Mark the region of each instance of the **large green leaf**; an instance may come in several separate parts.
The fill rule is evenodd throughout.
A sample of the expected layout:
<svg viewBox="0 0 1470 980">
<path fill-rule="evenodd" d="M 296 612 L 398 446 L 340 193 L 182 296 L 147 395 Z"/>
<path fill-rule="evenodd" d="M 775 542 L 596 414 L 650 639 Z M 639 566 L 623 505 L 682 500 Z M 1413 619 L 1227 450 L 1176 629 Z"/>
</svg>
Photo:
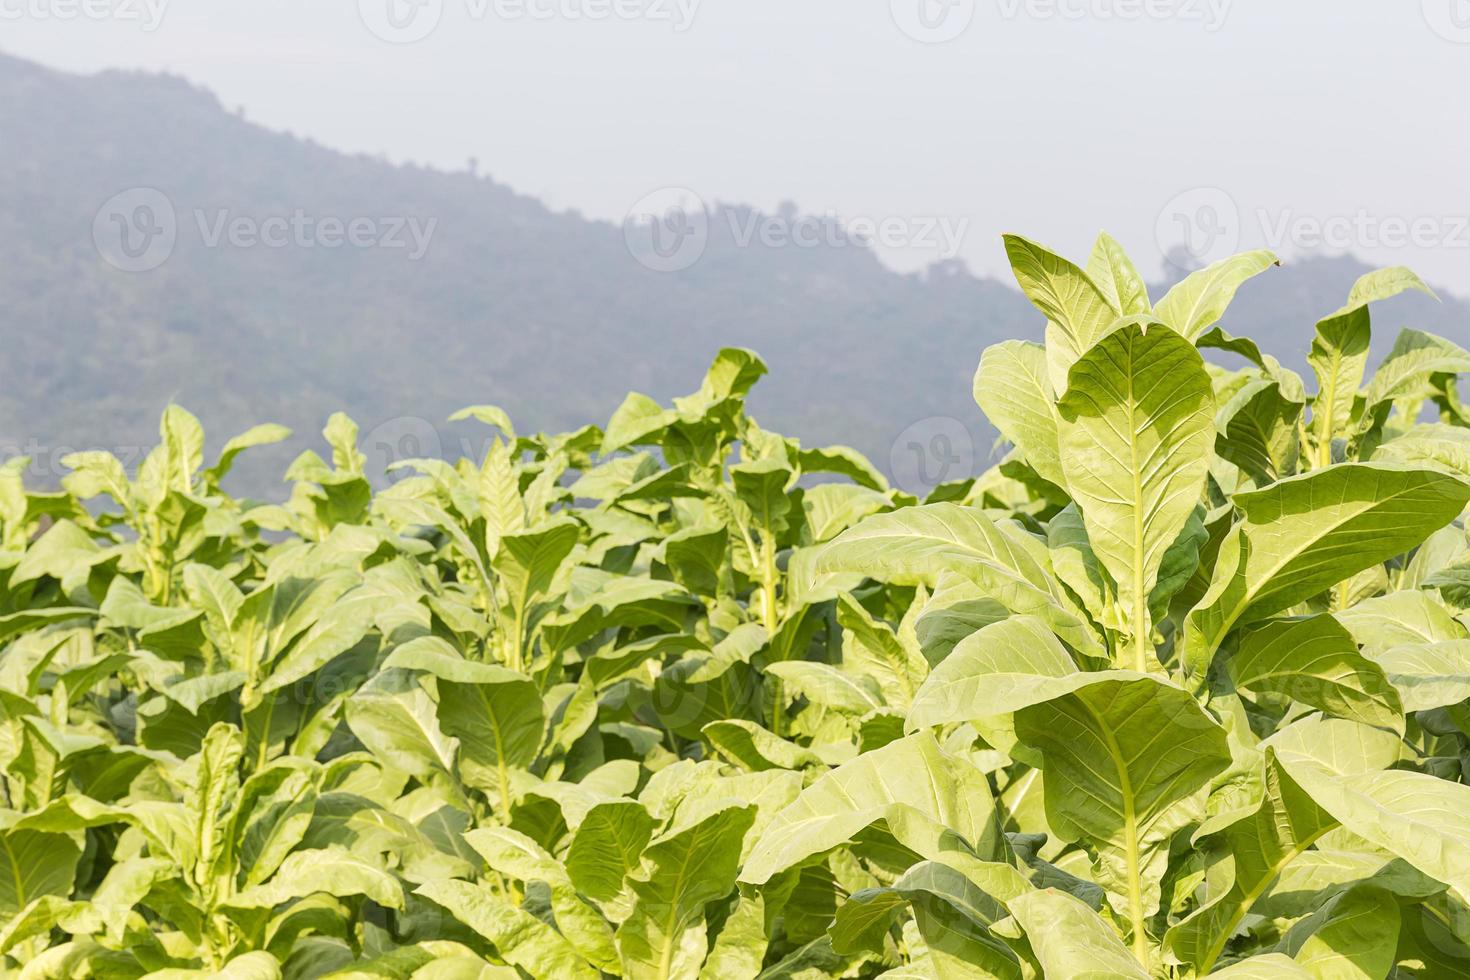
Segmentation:
<svg viewBox="0 0 1470 980">
<path fill-rule="evenodd" d="M 1112 308 L 1119 310 L 1123 316 L 1146 314 L 1152 311 L 1145 280 L 1115 238 L 1103 231 L 1096 239 L 1086 267 L 1086 274 L 1097 287 Z"/>
<path fill-rule="evenodd" d="M 467 834 L 464 839 L 478 852 L 493 871 L 522 882 L 540 882 L 550 890 L 550 905 L 558 930 L 579 953 L 601 970 L 616 971 L 618 960 L 611 928 L 599 912 L 579 896 L 565 866 L 532 839 L 514 829 L 503 827 L 483 827 Z"/>
<path fill-rule="evenodd" d="M 71 893 L 75 871 L 82 853 L 76 844 L 64 834 L 48 833 L 27 829 L 10 829 L 0 833 L 0 922 L 17 914 L 30 903 L 43 896 L 67 896 Z"/>
<path fill-rule="evenodd" d="M 1470 894 L 1470 787 L 1418 772 L 1383 768 L 1395 761 L 1397 745 L 1370 730 L 1342 721 L 1331 727 L 1308 719 L 1281 731 L 1271 740 L 1284 767 L 1315 803 L 1353 832 L 1374 845 L 1400 857 L 1425 874 L 1456 889 L 1461 895 Z"/>
<path fill-rule="evenodd" d="M 711 902 L 726 896 L 735 884 L 744 837 L 757 815 L 753 806 L 728 806 L 681 830 L 653 841 L 644 853 L 644 873 L 632 879 L 631 887 L 636 899 L 633 909 L 616 933 L 625 975 L 662 980 L 694 980 L 707 953 L 705 907 Z"/>
<path fill-rule="evenodd" d="M 1337 897 L 1312 915 L 1294 924 L 1284 939 L 1284 949 L 1314 977 L 1350 978 L 1354 980 L 1386 980 L 1396 963 L 1401 918 L 1398 904 L 1393 895 L 1382 889 L 1364 886 Z"/>
<path fill-rule="evenodd" d="M 1456 640 L 1436 643 L 1394 647 L 1376 656 L 1377 661 L 1402 696 L 1404 707 L 1410 711 L 1425 711 L 1458 704 L 1470 698 L 1470 640 Z"/>
<path fill-rule="evenodd" d="M 528 768 L 536 758 L 545 736 L 546 724 L 541 694 L 530 678 L 499 666 L 463 660 L 441 641 L 426 638 L 410 642 L 394 652 L 385 666 L 429 671 L 437 678 L 438 702 L 436 713 L 441 732 L 459 742 L 458 758 L 464 782 L 491 795 L 508 808 L 511 799 L 510 770 Z"/>
<path fill-rule="evenodd" d="M 267 909 L 317 893 L 329 894 L 341 897 L 362 895 L 385 907 L 403 909 L 404 901 L 399 883 L 393 875 L 343 850 L 331 848 L 295 852 L 286 858 L 278 872 L 266 883 L 243 891 L 225 900 L 228 907 L 242 909 Z"/>
<path fill-rule="evenodd" d="M 1259 794 L 1259 804 L 1251 813 L 1218 831 L 1217 839 L 1222 849 L 1223 880 L 1211 880 L 1198 909 L 1170 929 L 1164 940 L 1169 953 L 1205 973 L 1217 962 L 1242 921 L 1293 860 L 1305 853 L 1321 836 L 1337 826 L 1337 821 L 1315 804 L 1269 753 L 1257 773 L 1252 775 L 1252 790 Z"/>
<path fill-rule="evenodd" d="M 1197 677 L 1201 677 L 1229 630 L 1275 615 L 1315 596 L 1347 578 L 1408 551 L 1458 516 L 1470 499 L 1470 484 L 1435 471 L 1383 463 L 1338 465 L 1234 496 L 1245 517 L 1222 543 L 1209 592 L 1187 619 L 1185 665 Z"/>
<path fill-rule="evenodd" d="M 1007 341 L 988 347 L 983 354 L 973 382 L 974 400 L 1004 437 L 1019 448 L 1027 461 L 1042 478 L 1058 486 L 1065 486 L 1059 445 L 1056 397 L 1048 372 L 1045 347 L 1022 341 Z"/>
<path fill-rule="evenodd" d="M 346 702 L 345 719 L 352 732 L 366 747 L 390 766 L 434 786 L 448 788 L 455 785 L 457 743 L 443 733 L 439 725 L 434 702 L 410 670 L 392 669 L 379 674 Z"/>
<path fill-rule="evenodd" d="M 1067 389 L 1059 404 L 1062 462 L 1067 488 L 1079 504 L 1093 551 L 1117 587 L 1118 598 L 1133 638 L 1131 663 L 1135 669 L 1146 670 L 1152 657 L 1152 625 L 1147 604 L 1167 551 L 1183 531 L 1203 493 L 1215 436 L 1213 387 L 1197 349 L 1181 335 L 1158 324 L 1132 322 L 1113 331 L 1072 366 Z"/>
<path fill-rule="evenodd" d="M 438 880 L 420 886 L 416 893 L 448 910 L 455 918 L 490 942 L 505 961 L 523 970 L 536 980 L 597 980 L 600 972 L 586 961 L 554 928 L 523 909 L 511 904 L 484 886 L 456 880 Z"/>
<path fill-rule="evenodd" d="M 1389 298 L 1409 289 L 1416 289 L 1433 296 L 1433 292 L 1409 270 L 1398 267 L 1368 272 L 1354 285 L 1347 305 L 1319 323 L 1309 358 L 1320 388 L 1313 402 L 1312 432 L 1316 445 L 1315 466 L 1325 467 L 1333 461 L 1333 440 L 1346 432 L 1367 365 L 1371 335 L 1369 304 Z"/>
<path fill-rule="evenodd" d="M 1071 895 L 1054 889 L 1031 892 L 1011 899 L 1008 907 L 1025 932 L 1048 980 L 1148 980 L 1150 974 L 1143 963 L 1125 947 L 1111 927 L 1093 910 Z"/>
<path fill-rule="evenodd" d="M 1364 418 L 1369 418 L 1375 408 L 1383 403 L 1405 398 L 1423 397 L 1429 393 L 1429 381 L 1434 375 L 1447 374 L 1451 375 L 1470 374 L 1470 352 L 1448 340 L 1430 333 L 1406 329 L 1400 333 L 1384 363 L 1378 367 L 1364 393 Z"/>
<path fill-rule="evenodd" d="M 1329 614 L 1297 620 L 1274 621 L 1244 635 L 1239 652 L 1227 663 L 1230 676 L 1235 685 L 1252 691 L 1282 695 L 1328 713 L 1374 725 L 1402 730 L 1404 706 L 1381 666 L 1359 653 L 1353 635 Z"/>
<path fill-rule="evenodd" d="M 1218 411 L 1216 453 L 1242 470 L 1260 487 L 1295 473 L 1301 451 L 1298 424 L 1305 405 L 1284 394 L 1280 382 L 1270 379 L 1259 379 L 1245 385 Z"/>
<path fill-rule="evenodd" d="M 1023 975 L 1017 955 L 988 928 L 1007 916 L 1007 909 L 980 885 L 995 888 L 1000 881 L 1008 899 L 1031 890 L 1008 865 L 988 864 L 959 854 L 947 856 L 947 862 L 927 861 L 915 865 L 888 887 L 864 889 L 851 895 L 838 909 L 830 930 L 834 950 L 851 954 L 865 949 L 880 953 L 896 912 L 912 903 L 916 923 L 934 961 L 935 972 L 941 976 L 993 978 L 997 980 L 1018 980 Z"/>
<path fill-rule="evenodd" d="M 776 874 L 853 839 L 860 832 L 881 820 L 904 847 L 932 859 L 947 851 L 972 849 L 983 856 L 998 847 L 999 831 L 994 805 L 984 776 L 969 763 L 944 752 L 931 735 L 922 732 L 867 753 L 820 777 L 765 828 L 741 871 L 741 881 L 763 885 Z"/>
<path fill-rule="evenodd" d="M 922 583 L 932 588 L 946 571 L 974 582 L 987 595 L 1015 613 L 1035 615 L 1045 620 L 1062 638 L 1079 651 L 1101 655 L 1102 649 L 1094 631 L 1071 606 L 1062 588 L 1046 570 L 1046 549 L 1040 542 L 1027 538 L 1024 532 L 1002 528 L 978 509 L 945 503 L 903 509 L 869 518 L 815 551 L 811 567 L 816 574 L 855 573 L 898 584 Z"/>
<path fill-rule="evenodd" d="M 1015 617 L 985 627 L 958 643 L 948 657 L 937 666 L 920 689 L 906 719 L 909 729 L 916 730 L 984 717 L 983 705 L 1000 704 L 1003 711 L 1015 710 L 1005 707 L 1039 690 L 1049 692 L 1053 680 L 1077 674 L 1076 664 L 1044 622 L 1034 617 Z"/>
<path fill-rule="evenodd" d="M 1015 235 L 1004 235 L 1004 244 L 1013 272 L 1022 291 L 1048 319 L 1046 339 L 1049 370 L 1054 390 L 1064 389 L 1070 366 L 1106 333 L 1121 314 L 1083 270 L 1040 245 Z"/>
<path fill-rule="evenodd" d="M 1042 754 L 1047 823 L 1065 841 L 1085 841 L 1098 852 L 1097 880 L 1106 886 L 1115 907 L 1133 923 L 1135 943 L 1142 942 L 1143 923 L 1157 909 L 1170 836 L 1203 813 L 1205 786 L 1232 761 L 1224 730 L 1205 713 L 1187 692 L 1158 678 L 1125 671 L 1064 674 L 1056 652 L 1028 659 L 1053 673 L 1026 675 L 1025 646 L 1018 636 L 1004 646 L 987 643 L 983 633 L 951 676 L 947 669 L 959 651 L 937 670 L 916 702 L 915 717 L 928 725 L 1014 714 L 1015 735 L 1028 750 Z M 950 688 L 964 669 L 973 669 L 980 680 L 960 686 L 958 698 Z M 936 693 L 932 703 L 927 697 L 931 684 Z M 985 673 L 992 666 L 1000 666 L 1001 673 Z M 919 711 L 931 704 L 944 710 Z M 997 633 L 1005 623 L 986 630 Z"/>
<path fill-rule="evenodd" d="M 627 874 L 638 868 L 644 851 L 652 835 L 654 821 L 642 804 L 632 800 L 616 800 L 597 803 L 588 810 L 573 834 L 566 860 L 568 874 L 581 892 L 596 900 L 611 901 L 622 891 Z"/>
<path fill-rule="evenodd" d="M 1280 263 L 1276 256 L 1268 251 L 1253 251 L 1232 256 L 1216 262 L 1206 268 L 1193 272 L 1172 288 L 1156 306 L 1153 315 L 1191 341 L 1195 341 L 1220 319 L 1241 285 L 1251 278 Z"/>
</svg>

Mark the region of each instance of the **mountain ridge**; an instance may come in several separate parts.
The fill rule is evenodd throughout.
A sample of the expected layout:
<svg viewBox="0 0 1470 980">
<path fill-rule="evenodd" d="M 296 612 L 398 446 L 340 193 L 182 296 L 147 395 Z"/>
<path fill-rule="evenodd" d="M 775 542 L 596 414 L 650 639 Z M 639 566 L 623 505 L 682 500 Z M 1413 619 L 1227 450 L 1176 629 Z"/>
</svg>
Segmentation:
<svg viewBox="0 0 1470 980">
<path fill-rule="evenodd" d="M 560 428 L 605 421 L 630 389 L 664 400 L 693 389 L 719 346 L 745 346 L 759 351 L 773 369 L 750 400 L 758 419 L 809 444 L 850 443 L 886 469 L 901 468 L 915 432 L 969 440 L 962 465 L 984 466 L 994 437 L 971 399 L 971 377 L 983 347 L 1006 338 L 1041 339 L 1042 319 L 1011 284 L 973 275 L 955 259 L 914 274 L 888 270 L 870 248 L 742 245 L 731 230 L 753 219 L 803 220 L 793 206 L 772 217 L 742 205 L 717 205 L 700 260 L 678 273 L 654 272 L 636 262 L 619 225 L 558 211 L 487 177 L 348 154 L 244 120 L 206 89 L 176 76 L 117 70 L 72 76 L 0 53 L 0 132 L 10 133 L 0 187 L 0 319 L 17 384 L 0 391 L 0 446 L 7 454 L 33 447 L 35 479 L 54 481 L 69 447 L 145 448 L 154 439 L 158 413 L 172 400 L 201 416 L 213 446 L 254 422 L 276 421 L 297 430 L 290 444 L 260 451 L 239 477 L 252 492 L 280 496 L 279 475 L 296 451 L 319 444 L 318 431 L 331 411 L 346 410 L 394 457 L 410 442 L 451 452 L 475 430 L 441 421 L 463 404 L 497 403 L 525 428 Z M 1225 326 L 1235 332 L 1261 334 L 1271 352 L 1300 364 L 1316 318 L 1336 309 L 1364 265 L 1348 258 L 1306 260 L 1246 284 Z M 157 268 L 126 273 L 104 261 L 107 236 L 131 227 L 146 189 L 172 211 L 176 240 Z M 340 222 L 434 222 L 427 253 L 415 263 L 405 250 L 321 246 L 325 218 Z M 1451 297 L 1439 308 L 1420 296 L 1386 303 L 1374 348 L 1387 351 L 1383 327 L 1407 324 L 1463 337 L 1470 307 Z M 261 231 L 301 211 L 313 221 L 316 246 L 264 247 Z M 256 233 L 233 244 L 229 222 L 238 219 Z"/>
</svg>

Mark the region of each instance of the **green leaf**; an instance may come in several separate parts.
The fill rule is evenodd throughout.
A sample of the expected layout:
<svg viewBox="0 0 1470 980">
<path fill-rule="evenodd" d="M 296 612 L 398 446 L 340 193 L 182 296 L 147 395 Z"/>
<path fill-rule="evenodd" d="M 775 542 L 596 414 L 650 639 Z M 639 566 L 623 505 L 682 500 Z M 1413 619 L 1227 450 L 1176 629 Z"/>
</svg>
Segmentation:
<svg viewBox="0 0 1470 980">
<path fill-rule="evenodd" d="M 983 856 L 997 846 L 999 832 L 993 803 L 984 776 L 969 763 L 943 752 L 930 734 L 919 733 L 863 755 L 821 776 L 763 830 L 741 873 L 741 880 L 758 885 L 814 856 L 851 840 L 856 834 L 881 820 L 904 846 L 924 857 L 935 858 L 946 851 L 972 849 Z"/>
<path fill-rule="evenodd" d="M 1249 958 L 1234 964 L 1222 970 L 1212 972 L 1208 976 L 1222 980 L 1315 980 L 1315 975 L 1307 971 L 1290 958 L 1282 954 L 1273 953 Z"/>
<path fill-rule="evenodd" d="M 1339 736 L 1326 743 L 1317 729 L 1300 722 L 1280 732 L 1273 741 L 1283 766 L 1316 803 L 1355 834 L 1400 857 L 1425 874 L 1470 895 L 1470 788 L 1420 772 L 1381 769 L 1394 758 L 1371 746 L 1376 737 L 1348 740 L 1340 727 L 1331 734 Z"/>
<path fill-rule="evenodd" d="M 493 871 L 522 882 L 541 882 L 549 888 L 550 907 L 558 929 L 579 953 L 600 969 L 611 972 L 617 969 L 618 955 L 614 946 L 612 930 L 599 912 L 579 897 L 565 867 L 531 838 L 513 829 L 502 827 L 483 827 L 467 834 L 465 839 L 484 859 Z"/>
<path fill-rule="evenodd" d="M 1015 732 L 1023 744 L 1042 755 L 1047 822 L 1065 840 L 1087 840 L 1098 850 L 1097 880 L 1107 889 L 1114 908 L 1132 922 L 1137 946 L 1141 924 L 1157 908 L 1170 835 L 1200 814 L 1207 781 L 1226 768 L 1231 759 L 1224 731 L 1207 716 L 1187 693 L 1155 678 L 1117 674 L 1088 675 L 1097 679 L 1075 685 L 1074 692 L 1015 711 Z"/>
<path fill-rule="evenodd" d="M 707 953 L 705 906 L 727 895 L 736 883 L 743 838 L 757 816 L 754 806 L 728 806 L 681 830 L 656 839 L 643 854 L 644 871 L 629 882 L 636 899 L 633 909 L 616 933 L 625 975 L 663 980 L 693 980 Z"/>
<path fill-rule="evenodd" d="M 1407 711 L 1425 711 L 1457 704 L 1470 698 L 1470 640 L 1456 640 L 1437 643 L 1395 647 L 1376 656 L 1376 660 L 1401 695 Z"/>
<path fill-rule="evenodd" d="M 1034 654 L 1019 632 L 1000 632 L 1005 623 L 984 630 L 962 658 L 959 650 L 937 670 L 918 699 L 910 725 L 990 718 L 1014 713 L 1015 733 L 1023 746 L 1042 755 L 1047 823 L 1065 841 L 1086 841 L 1099 852 L 1097 875 L 1118 910 L 1133 923 L 1135 944 L 1142 942 L 1143 923 L 1157 909 L 1171 835 L 1202 813 L 1205 786 L 1232 762 L 1226 735 L 1187 692 L 1156 677 L 1127 672 L 1066 673 L 1058 652 Z M 988 643 L 986 633 L 1007 639 L 1007 643 Z M 1050 673 L 1027 674 L 1033 665 Z M 960 681 L 967 668 L 975 680 Z"/>
<path fill-rule="evenodd" d="M 486 425 L 499 429 L 510 442 L 515 442 L 516 438 L 515 430 L 508 413 L 501 408 L 491 405 L 475 405 L 458 410 L 448 417 L 450 422 L 474 419 Z"/>
<path fill-rule="evenodd" d="M 1470 352 L 1448 340 L 1430 333 L 1406 329 L 1401 332 L 1388 356 L 1375 372 L 1364 394 L 1363 418 L 1369 418 L 1378 405 L 1403 398 L 1422 397 L 1430 394 L 1430 379 L 1436 374 L 1470 374 Z"/>
<path fill-rule="evenodd" d="M 205 472 L 205 478 L 208 484 L 216 487 L 233 468 L 235 461 L 241 453 L 251 448 L 279 443 L 289 438 L 292 434 L 292 430 L 282 425 L 268 423 L 254 426 L 242 433 L 228 440 L 222 450 L 216 464 Z"/>
<path fill-rule="evenodd" d="M 1007 905 L 1025 932 L 1048 980 L 1149 980 L 1150 974 L 1122 943 L 1116 934 L 1096 912 L 1071 895 L 1052 889 L 1031 892 L 1011 899 Z"/>
<path fill-rule="evenodd" d="M 729 468 L 730 477 L 737 497 L 750 511 L 756 527 L 773 534 L 783 531 L 792 503 L 785 492 L 797 476 L 783 459 L 772 456 L 752 462 L 743 463 Z"/>
<path fill-rule="evenodd" d="M 435 704 L 410 671 L 391 669 L 381 673 L 355 693 L 345 704 L 345 720 L 355 736 L 375 755 L 396 769 L 436 786 L 453 786 L 457 743 L 443 733 L 437 720 Z"/>
<path fill-rule="evenodd" d="M 1298 424 L 1305 405 L 1286 397 L 1278 380 L 1258 379 L 1242 387 L 1219 412 L 1217 426 L 1216 453 L 1245 472 L 1257 486 L 1264 486 L 1295 472 L 1301 453 Z"/>
<path fill-rule="evenodd" d="M 10 829 L 0 833 L 0 921 L 8 920 L 32 902 L 44 896 L 66 897 L 71 893 L 75 872 L 82 852 L 67 835 L 24 829 Z"/>
<path fill-rule="evenodd" d="M 1404 434 L 1385 442 L 1374 451 L 1373 460 L 1435 469 L 1470 481 L 1470 429 L 1437 423 L 1416 426 Z"/>
<path fill-rule="evenodd" d="M 1436 643 L 1467 638 L 1466 628 L 1456 621 L 1446 607 L 1435 599 L 1430 592 L 1412 589 L 1369 599 L 1336 614 L 1336 618 L 1352 633 L 1354 639 L 1372 659 L 1396 647 Z"/>
<path fill-rule="evenodd" d="M 1125 316 L 1148 314 L 1152 312 L 1145 281 L 1118 242 L 1104 231 L 1096 238 L 1085 273 L 1098 288 L 1113 309 L 1117 309 Z"/>
<path fill-rule="evenodd" d="M 1004 235 L 1003 239 L 1012 270 L 1022 291 L 1047 318 L 1047 348 L 1049 371 L 1054 389 L 1059 390 L 1066 386 L 1067 372 L 1073 364 L 1103 336 L 1122 315 L 1082 269 L 1041 246 L 1015 235 Z"/>
<path fill-rule="evenodd" d="M 535 980 L 598 980 L 599 971 L 588 963 L 556 930 L 528 912 L 508 903 L 484 886 L 456 880 L 438 880 L 421 885 L 415 893 L 445 908 L 461 922 L 493 944 L 501 957 L 507 962 L 522 969 Z"/>
<path fill-rule="evenodd" d="M 289 855 L 268 882 L 244 890 L 225 900 L 226 907 L 241 909 L 266 909 L 319 893 L 342 897 L 362 895 L 386 908 L 404 909 L 404 898 L 397 879 L 390 873 L 340 849 L 298 851 Z"/>
<path fill-rule="evenodd" d="M 547 592 L 558 571 L 581 537 L 580 525 L 570 518 L 558 518 L 528 531 L 504 535 L 500 540 L 500 549 L 492 563 L 509 593 L 513 607 L 522 608 Z"/>
<path fill-rule="evenodd" d="M 980 408 L 1006 439 L 1019 448 L 1027 461 L 1042 478 L 1060 487 L 1065 487 L 1059 444 L 1056 398 L 1048 373 L 1046 349 L 1038 344 L 1015 340 L 989 346 L 983 354 L 973 384 L 974 397 Z"/>
<path fill-rule="evenodd" d="M 1007 916 L 1009 911 L 986 888 L 1001 892 L 1008 901 L 1031 890 L 1018 873 L 1008 865 L 981 862 L 960 854 L 946 855 L 944 862 L 927 861 L 914 865 L 889 887 L 869 888 L 854 893 L 837 910 L 830 932 L 835 952 L 851 954 L 865 949 L 882 953 L 884 936 L 891 926 L 896 912 L 913 902 L 923 936 L 946 945 L 946 932 L 960 931 L 968 965 L 983 976 L 1020 978 L 1020 966 L 1015 954 L 988 929 Z M 930 941 L 931 954 L 936 943 Z"/>
<path fill-rule="evenodd" d="M 871 517 L 815 551 L 811 564 L 816 575 L 856 573 L 897 584 L 924 584 L 932 589 L 945 571 L 961 576 L 979 586 L 983 593 L 1017 614 L 1035 615 L 1045 620 L 1058 635 L 1080 652 L 1102 656 L 1102 647 L 1091 627 L 1072 609 L 1063 589 L 1045 569 L 1046 551 L 1043 544 L 992 522 L 981 510 L 947 503 L 908 508 Z"/>
<path fill-rule="evenodd" d="M 1166 324 L 1190 341 L 1196 341 L 1219 320 L 1243 283 L 1273 266 L 1280 266 L 1280 261 L 1272 252 L 1261 250 L 1234 255 L 1192 273 L 1172 288 L 1156 306 L 1154 314 L 1159 321 Z"/>
<path fill-rule="evenodd" d="M 446 735 L 459 739 L 459 762 L 463 781 L 501 800 L 507 809 L 511 803 L 510 770 L 528 768 L 536 759 L 545 736 L 546 722 L 541 695 L 530 679 L 497 666 L 474 664 L 477 669 L 473 678 L 439 679 L 439 702 L 437 712 L 440 728 Z"/>
<path fill-rule="evenodd" d="M 1353 889 L 1334 899 L 1318 911 L 1293 925 L 1283 941 L 1284 949 L 1314 977 L 1343 978 L 1347 980 L 1385 980 L 1394 968 L 1400 928 L 1400 910 L 1394 895 L 1384 890 L 1366 886 Z"/>
<path fill-rule="evenodd" d="M 825 765 L 825 760 L 817 752 L 775 735 L 755 722 L 739 719 L 726 719 L 706 724 L 701 732 L 720 756 L 745 769 L 754 772 L 775 769 L 792 770 Z"/>
<path fill-rule="evenodd" d="M 1013 709 L 1006 706 L 1029 696 L 1029 691 L 1044 690 L 1051 680 L 1076 675 L 1077 665 L 1044 622 L 1034 617 L 1015 617 L 983 628 L 957 644 L 949 656 L 936 667 L 919 691 L 908 715 L 907 728 L 917 730 L 987 717 L 979 706 L 991 703 L 1001 704 L 1003 714 Z"/>
<path fill-rule="evenodd" d="M 1239 688 L 1282 695 L 1331 714 L 1368 724 L 1402 731 L 1404 705 L 1381 667 L 1359 653 L 1353 635 L 1329 614 L 1302 619 L 1272 622 L 1243 636 L 1239 652 L 1227 663 L 1230 677 Z"/>
<path fill-rule="evenodd" d="M 1248 625 L 1282 612 L 1371 567 L 1410 550 L 1458 516 L 1470 499 L 1470 484 L 1434 471 L 1381 463 L 1343 464 L 1282 481 L 1262 489 L 1234 496 L 1245 517 L 1222 543 L 1209 592 L 1187 619 L 1185 663 L 1194 677 L 1202 677 L 1222 639 L 1237 625 Z"/>
<path fill-rule="evenodd" d="M 184 980 L 188 978 L 214 978 L 218 980 L 279 980 L 282 976 L 281 965 L 270 953 L 259 951 L 242 954 L 232 959 L 218 970 L 162 969 L 147 974 L 153 980 Z"/>
<path fill-rule="evenodd" d="M 1353 288 L 1346 306 L 1319 323 L 1309 359 L 1318 381 L 1319 391 L 1313 402 L 1313 434 L 1316 447 L 1315 466 L 1324 467 L 1333 462 L 1332 443 L 1337 436 L 1345 434 L 1366 369 L 1371 333 L 1368 304 L 1390 298 L 1410 288 L 1434 295 L 1412 272 L 1401 267 L 1373 271 L 1360 278 Z"/>
<path fill-rule="evenodd" d="M 1218 840 L 1223 849 L 1228 876 L 1206 891 L 1199 908 L 1170 929 L 1165 938 L 1165 946 L 1173 956 L 1198 968 L 1201 974 L 1208 973 L 1224 952 L 1227 943 L 1256 904 L 1276 882 L 1282 872 L 1339 823 L 1317 805 L 1268 752 L 1258 776 L 1259 805 L 1250 814 L 1218 831 Z"/>
<path fill-rule="evenodd" d="M 1068 488 L 1079 505 L 1093 550 L 1113 581 L 1134 642 L 1133 667 L 1145 671 L 1152 657 L 1152 625 L 1147 604 L 1167 551 L 1183 531 L 1202 496 L 1215 437 L 1213 387 L 1196 348 L 1173 330 L 1135 322 L 1114 330 L 1072 366 L 1067 391 L 1060 401 L 1062 462 Z"/>
<path fill-rule="evenodd" d="M 616 800 L 597 803 L 588 810 L 573 834 L 566 858 L 567 871 L 580 892 L 598 901 L 611 901 L 621 893 L 627 875 L 639 866 L 645 848 L 651 838 L 654 822 L 643 805 L 633 800 Z"/>
</svg>

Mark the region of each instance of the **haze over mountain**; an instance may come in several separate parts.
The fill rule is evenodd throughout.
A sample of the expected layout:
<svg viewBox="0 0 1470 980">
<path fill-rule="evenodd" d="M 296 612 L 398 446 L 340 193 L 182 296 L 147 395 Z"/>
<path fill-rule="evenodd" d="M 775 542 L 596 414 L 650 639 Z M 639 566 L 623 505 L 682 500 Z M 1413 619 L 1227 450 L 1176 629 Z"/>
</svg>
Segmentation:
<svg viewBox="0 0 1470 980">
<path fill-rule="evenodd" d="M 7 383 L 0 391 L 0 450 L 37 456 L 34 480 L 53 481 L 67 448 L 108 447 L 125 456 L 153 442 L 159 411 L 172 399 L 199 415 L 214 446 L 251 423 L 277 420 L 297 430 L 292 443 L 261 452 L 241 477 L 249 490 L 276 495 L 278 474 L 337 408 L 352 414 L 381 454 L 458 449 L 483 431 L 441 423 L 450 412 L 469 403 L 501 404 L 523 428 L 561 428 L 605 420 L 630 389 L 663 399 L 695 389 L 710 358 L 721 345 L 751 346 L 772 366 L 751 402 L 763 424 L 812 443 L 851 443 L 886 469 L 903 463 L 911 443 L 942 433 L 962 459 L 967 435 L 982 466 L 994 440 L 971 399 L 971 378 L 981 349 L 1003 338 L 1040 338 L 1042 319 L 1010 284 L 973 276 L 955 261 L 916 274 L 896 274 L 863 246 L 838 239 L 809 247 L 745 237 L 753 227 L 786 227 L 803 219 L 794 207 L 774 216 L 723 204 L 710 216 L 704 253 L 687 269 L 661 273 L 636 260 L 620 226 L 550 209 L 484 176 L 387 164 L 258 127 L 225 109 L 211 94 L 175 77 L 117 72 L 75 77 L 0 55 L 0 331 L 7 355 Z M 1301 261 L 1246 285 L 1224 326 L 1299 364 L 1316 318 L 1338 307 L 1364 265 L 1343 257 Z M 1470 305 L 1406 295 L 1376 312 L 1380 354 L 1403 324 L 1470 340 Z"/>
</svg>

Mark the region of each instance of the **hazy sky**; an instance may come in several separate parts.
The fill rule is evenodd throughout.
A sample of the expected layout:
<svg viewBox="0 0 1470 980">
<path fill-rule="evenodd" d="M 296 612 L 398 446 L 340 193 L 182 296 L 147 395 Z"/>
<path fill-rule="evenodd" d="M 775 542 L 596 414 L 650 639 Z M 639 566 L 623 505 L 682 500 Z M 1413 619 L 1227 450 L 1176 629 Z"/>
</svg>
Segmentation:
<svg viewBox="0 0 1470 980">
<path fill-rule="evenodd" d="M 474 156 L 485 173 L 552 205 L 615 221 L 662 187 L 687 188 L 701 199 L 773 208 L 783 200 L 883 231 L 891 263 L 913 269 L 952 248 L 978 272 L 1003 272 L 998 232 L 1016 230 L 1070 253 L 1084 253 L 1098 228 L 1112 230 L 1152 273 L 1162 268 L 1161 252 L 1187 234 L 1196 253 L 1211 259 L 1234 245 L 1275 247 L 1283 254 L 1352 251 L 1377 264 L 1408 264 L 1459 294 L 1470 288 L 1470 0 L 0 0 L 0 50 L 72 70 L 131 67 L 173 71 L 205 85 L 257 122 L 339 147 L 458 169 Z"/>
</svg>

